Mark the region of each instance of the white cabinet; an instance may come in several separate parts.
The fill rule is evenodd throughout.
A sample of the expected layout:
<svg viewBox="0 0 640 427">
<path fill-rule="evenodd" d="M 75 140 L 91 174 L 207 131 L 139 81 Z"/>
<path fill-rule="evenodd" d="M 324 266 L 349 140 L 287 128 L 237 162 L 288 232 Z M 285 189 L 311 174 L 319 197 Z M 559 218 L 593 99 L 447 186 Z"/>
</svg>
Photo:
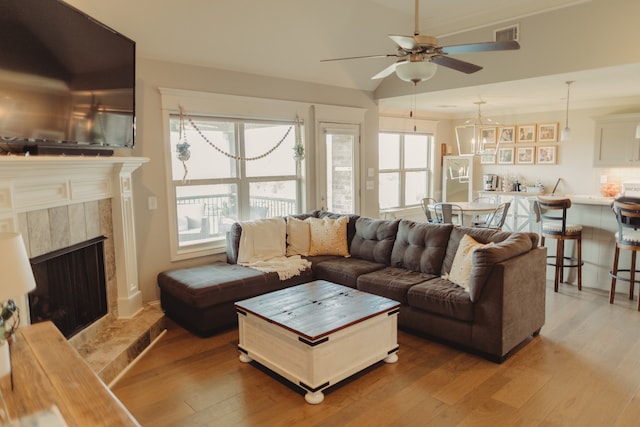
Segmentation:
<svg viewBox="0 0 640 427">
<path fill-rule="evenodd" d="M 503 231 L 519 232 L 538 231 L 532 209 L 532 200 L 536 197 L 534 194 L 523 192 L 510 192 L 482 191 L 477 194 L 481 197 L 486 197 L 494 200 L 498 204 L 509 202 L 511 203 L 505 222 L 503 226 Z"/>
<path fill-rule="evenodd" d="M 601 117 L 596 120 L 595 139 L 594 166 L 598 167 L 623 166 L 640 166 L 640 139 L 636 138 L 636 130 L 638 125 L 640 125 L 640 114 L 623 114 L 621 115 L 613 115 Z"/>
</svg>

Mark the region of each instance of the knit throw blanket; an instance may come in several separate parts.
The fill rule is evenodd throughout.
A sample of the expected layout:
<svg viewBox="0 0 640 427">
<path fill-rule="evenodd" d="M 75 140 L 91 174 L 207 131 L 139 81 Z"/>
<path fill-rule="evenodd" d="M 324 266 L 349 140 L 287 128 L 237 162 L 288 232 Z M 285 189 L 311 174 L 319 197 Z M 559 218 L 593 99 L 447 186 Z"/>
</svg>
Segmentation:
<svg viewBox="0 0 640 427">
<path fill-rule="evenodd" d="M 302 258 L 298 255 L 286 257 L 286 224 L 284 218 L 270 218 L 241 222 L 242 232 L 240 239 L 238 255 L 238 264 L 264 272 L 276 272 L 282 281 L 298 275 L 303 271 L 311 266 L 311 262 Z"/>
</svg>

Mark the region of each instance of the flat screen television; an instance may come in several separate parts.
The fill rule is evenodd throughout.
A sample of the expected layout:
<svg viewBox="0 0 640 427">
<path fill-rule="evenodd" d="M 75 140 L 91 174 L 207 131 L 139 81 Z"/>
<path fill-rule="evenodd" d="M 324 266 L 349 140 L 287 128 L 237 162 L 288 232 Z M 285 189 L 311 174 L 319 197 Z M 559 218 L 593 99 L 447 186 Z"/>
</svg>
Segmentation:
<svg viewBox="0 0 640 427">
<path fill-rule="evenodd" d="M 0 151 L 22 151 L 25 146 L 52 146 L 89 149 L 108 149 L 114 147 L 133 147 L 135 138 L 135 42 L 60 0 L 0 0 Z"/>
</svg>

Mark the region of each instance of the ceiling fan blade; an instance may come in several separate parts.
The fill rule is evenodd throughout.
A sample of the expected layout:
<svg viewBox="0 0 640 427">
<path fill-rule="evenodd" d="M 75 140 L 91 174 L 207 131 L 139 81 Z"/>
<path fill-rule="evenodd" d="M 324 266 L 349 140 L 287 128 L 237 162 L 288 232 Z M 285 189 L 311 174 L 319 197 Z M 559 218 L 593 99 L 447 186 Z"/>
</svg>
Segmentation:
<svg viewBox="0 0 640 427">
<path fill-rule="evenodd" d="M 344 60 L 358 59 L 373 58 L 379 58 L 394 57 L 398 57 L 398 55 L 394 54 L 379 54 L 377 55 L 367 55 L 361 56 L 343 57 L 341 58 L 323 59 L 319 61 L 322 62 L 339 61 Z"/>
<path fill-rule="evenodd" d="M 393 35 L 389 35 L 389 39 L 390 38 L 399 46 L 403 49 L 407 50 L 411 50 L 418 49 L 419 46 L 415 39 L 411 36 Z"/>
<path fill-rule="evenodd" d="M 482 67 L 474 64 L 446 56 L 433 56 L 430 61 L 439 65 L 469 74 L 476 72 L 482 69 Z"/>
<path fill-rule="evenodd" d="M 447 54 L 455 54 L 479 52 L 506 50 L 516 50 L 520 48 L 518 41 L 501 41 L 499 42 L 492 42 L 476 43 L 457 45 L 445 46 L 440 49 L 441 52 Z"/>
<path fill-rule="evenodd" d="M 370 79 L 381 79 L 386 77 L 392 74 L 395 70 L 397 66 L 398 65 L 402 63 L 407 62 L 407 60 L 400 60 L 390 65 L 374 76 Z"/>
</svg>

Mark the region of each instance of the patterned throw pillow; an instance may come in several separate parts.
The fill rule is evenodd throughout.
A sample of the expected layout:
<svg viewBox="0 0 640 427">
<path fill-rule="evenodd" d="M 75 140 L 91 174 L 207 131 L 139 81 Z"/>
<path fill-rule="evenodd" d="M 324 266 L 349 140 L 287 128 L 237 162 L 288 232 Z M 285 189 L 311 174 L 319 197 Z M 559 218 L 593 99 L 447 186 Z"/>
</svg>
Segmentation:
<svg viewBox="0 0 640 427">
<path fill-rule="evenodd" d="M 325 218 L 320 219 L 312 217 L 307 218 L 305 221 L 309 222 L 310 226 L 310 236 L 311 238 L 309 252 L 309 256 L 320 255 L 326 255 L 349 256 L 347 237 L 347 226 L 349 219 L 346 215 L 337 219 Z"/>
<path fill-rule="evenodd" d="M 473 253 L 476 249 L 495 246 L 493 242 L 486 244 L 480 243 L 468 235 L 464 235 L 460 242 L 449 274 L 444 277 L 469 291 L 468 290 L 472 266 L 472 261 Z"/>
<path fill-rule="evenodd" d="M 310 225 L 308 221 L 304 221 L 293 217 L 287 217 L 287 256 L 299 255 L 308 256 L 310 247 L 310 240 L 311 236 L 310 231 Z"/>
</svg>

